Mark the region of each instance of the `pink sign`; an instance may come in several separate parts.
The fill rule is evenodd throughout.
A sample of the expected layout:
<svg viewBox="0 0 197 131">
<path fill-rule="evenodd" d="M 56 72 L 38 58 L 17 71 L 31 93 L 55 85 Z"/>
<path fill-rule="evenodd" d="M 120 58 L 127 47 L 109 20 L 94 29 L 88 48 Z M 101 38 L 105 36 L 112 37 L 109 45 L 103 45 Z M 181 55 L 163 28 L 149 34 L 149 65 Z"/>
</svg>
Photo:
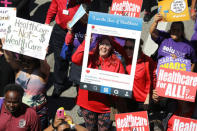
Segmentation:
<svg viewBox="0 0 197 131">
<path fill-rule="evenodd" d="M 196 92 L 197 82 L 197 74 L 192 72 L 184 71 L 179 71 L 171 69 L 163 68 L 159 68 L 159 72 L 158 73 L 156 89 L 159 96 L 165 97 L 172 98 L 180 100 L 188 101 L 193 102 L 195 101 Z"/>
<path fill-rule="evenodd" d="M 140 17 L 141 8 L 142 2 L 142 0 L 113 0 L 113 2 L 111 8 L 110 14 L 114 14 L 126 16 L 135 17 Z"/>
<path fill-rule="evenodd" d="M 141 112 L 125 113 L 121 114 L 117 114 L 115 115 L 116 125 L 116 130 L 119 131 L 149 131 L 149 125 L 147 111 L 141 111 Z"/>
<path fill-rule="evenodd" d="M 172 126 L 173 131 L 196 131 L 197 129 L 197 120 L 192 120 L 194 119 L 187 118 L 176 116 L 174 116 L 174 118 Z"/>
</svg>

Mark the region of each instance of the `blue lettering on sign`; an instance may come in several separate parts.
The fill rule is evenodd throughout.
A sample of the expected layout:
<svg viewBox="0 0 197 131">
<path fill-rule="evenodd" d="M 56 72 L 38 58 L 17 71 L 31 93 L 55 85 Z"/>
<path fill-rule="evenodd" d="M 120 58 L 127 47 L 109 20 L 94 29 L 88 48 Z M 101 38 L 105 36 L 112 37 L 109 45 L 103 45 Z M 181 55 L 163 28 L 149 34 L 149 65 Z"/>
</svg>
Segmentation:
<svg viewBox="0 0 197 131">
<path fill-rule="evenodd" d="M 98 25 L 103 26 L 111 27 L 120 28 L 126 29 L 133 30 L 141 31 L 142 29 L 142 25 L 143 21 L 142 18 L 136 18 L 132 17 L 124 16 L 115 15 L 106 13 L 92 12 L 90 10 L 88 20 L 88 24 Z"/>
<path fill-rule="evenodd" d="M 111 94 L 111 87 L 103 86 L 101 86 L 100 91 L 102 93 L 107 94 Z"/>
</svg>

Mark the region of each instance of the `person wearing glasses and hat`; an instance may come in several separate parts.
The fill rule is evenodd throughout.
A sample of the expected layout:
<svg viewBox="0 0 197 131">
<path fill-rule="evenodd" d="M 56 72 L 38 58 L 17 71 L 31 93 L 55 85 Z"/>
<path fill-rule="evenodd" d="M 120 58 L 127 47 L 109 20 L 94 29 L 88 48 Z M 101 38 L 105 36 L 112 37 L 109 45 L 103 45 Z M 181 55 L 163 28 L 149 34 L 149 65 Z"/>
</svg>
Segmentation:
<svg viewBox="0 0 197 131">
<path fill-rule="evenodd" d="M 132 99 L 128 99 L 127 105 L 128 111 L 141 111 L 145 110 L 146 104 L 148 104 L 149 97 L 149 93 L 155 88 L 156 80 L 156 63 L 149 57 L 143 53 L 142 48 L 143 44 L 143 40 L 140 40 L 140 44 L 136 66 L 134 81 L 133 88 L 133 95 Z M 132 61 L 135 43 L 135 40 L 133 39 L 126 39 L 125 41 L 125 45 L 123 46 L 124 50 L 126 53 L 126 55 L 123 55 L 123 56 L 125 60 L 126 67 L 126 71 L 129 75 L 131 72 Z"/>
</svg>

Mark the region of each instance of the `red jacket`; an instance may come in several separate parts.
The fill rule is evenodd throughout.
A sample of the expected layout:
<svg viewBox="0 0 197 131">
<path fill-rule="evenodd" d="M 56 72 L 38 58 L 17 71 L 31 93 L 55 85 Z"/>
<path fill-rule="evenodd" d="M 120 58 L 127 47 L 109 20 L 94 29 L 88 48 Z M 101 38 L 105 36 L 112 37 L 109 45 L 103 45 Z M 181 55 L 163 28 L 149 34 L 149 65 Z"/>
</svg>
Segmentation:
<svg viewBox="0 0 197 131">
<path fill-rule="evenodd" d="M 133 90 L 133 95 L 132 95 L 134 99 L 135 100 L 139 102 L 145 102 L 147 94 L 149 93 L 151 88 L 155 88 L 156 84 L 156 68 L 157 64 L 149 57 L 142 53 L 140 58 L 137 61 L 135 73 L 134 79 Z M 130 74 L 131 68 L 131 64 L 128 64 L 126 67 L 126 71 Z"/>
<path fill-rule="evenodd" d="M 110 107 L 111 103 L 110 99 L 112 98 L 111 96 L 99 93 L 93 92 L 87 90 L 79 89 L 77 100 L 77 104 L 82 107 L 91 111 L 99 113 L 105 113 L 110 112 Z M 109 59 L 112 57 L 109 57 L 105 59 L 99 58 L 99 62 L 102 70 L 113 72 L 121 73 L 125 73 L 124 68 L 120 60 L 114 55 L 113 57 L 116 57 L 115 61 L 113 65 L 109 63 Z M 78 48 L 72 57 L 72 62 L 78 65 L 82 65 L 84 50 L 85 44 L 85 40 Z M 88 67 L 98 69 L 99 67 L 94 65 L 92 60 L 96 60 L 93 57 L 93 52 L 90 52 L 89 55 Z"/>
<path fill-rule="evenodd" d="M 62 27 L 63 29 L 67 29 L 67 22 L 71 20 L 78 9 L 80 5 L 76 5 L 75 4 L 76 2 L 76 0 L 69 0 L 69 5 L 72 5 L 72 6 L 73 7 L 71 7 L 67 9 L 67 0 L 52 0 L 51 4 L 48 10 L 45 22 L 46 24 L 50 24 L 51 21 L 54 16 L 56 15 L 55 19 L 56 23 Z M 69 12 L 69 14 L 67 15 L 63 14 L 63 10 L 68 10 Z M 85 2 L 89 2 L 91 0 L 82 0 Z M 74 7 L 73 5 L 75 5 Z"/>
</svg>

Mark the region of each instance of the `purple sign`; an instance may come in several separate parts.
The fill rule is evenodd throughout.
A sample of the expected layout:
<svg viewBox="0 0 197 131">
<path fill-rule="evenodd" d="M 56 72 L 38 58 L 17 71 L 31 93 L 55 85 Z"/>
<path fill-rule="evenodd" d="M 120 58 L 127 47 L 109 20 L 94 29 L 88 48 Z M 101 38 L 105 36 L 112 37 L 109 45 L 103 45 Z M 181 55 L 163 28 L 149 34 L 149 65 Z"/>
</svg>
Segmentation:
<svg viewBox="0 0 197 131">
<path fill-rule="evenodd" d="M 162 58 L 158 60 L 157 71 L 157 73 L 160 67 L 171 69 L 183 71 L 191 71 L 191 61 L 187 59 L 179 58 L 174 59 L 170 56 L 165 56 L 167 57 L 162 57 Z"/>
</svg>

